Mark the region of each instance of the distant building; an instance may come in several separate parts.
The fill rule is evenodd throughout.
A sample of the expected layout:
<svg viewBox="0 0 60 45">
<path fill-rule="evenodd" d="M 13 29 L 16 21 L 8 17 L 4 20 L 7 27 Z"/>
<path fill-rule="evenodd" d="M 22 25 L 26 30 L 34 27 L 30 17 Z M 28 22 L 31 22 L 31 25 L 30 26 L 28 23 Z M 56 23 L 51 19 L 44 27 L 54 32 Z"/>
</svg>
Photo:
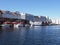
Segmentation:
<svg viewBox="0 0 60 45">
<path fill-rule="evenodd" d="M 55 24 L 60 24 L 60 19 L 52 19 L 52 23 Z"/>
</svg>

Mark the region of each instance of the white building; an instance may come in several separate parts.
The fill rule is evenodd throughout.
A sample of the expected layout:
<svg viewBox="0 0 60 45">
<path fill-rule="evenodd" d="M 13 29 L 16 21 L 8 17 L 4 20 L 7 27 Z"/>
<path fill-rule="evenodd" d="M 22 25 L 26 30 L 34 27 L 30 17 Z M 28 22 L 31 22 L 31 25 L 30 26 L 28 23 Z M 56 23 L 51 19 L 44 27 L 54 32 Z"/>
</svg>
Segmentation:
<svg viewBox="0 0 60 45">
<path fill-rule="evenodd" d="M 39 20 L 39 16 L 34 16 L 34 22 L 39 22 L 40 18 Z"/>
<path fill-rule="evenodd" d="M 47 20 L 48 19 L 44 16 L 41 16 L 39 17 L 41 22 L 46 22 Z"/>
<path fill-rule="evenodd" d="M 25 20 L 32 21 L 34 20 L 34 16 L 30 14 L 25 13 L 21 13 L 21 19 Z"/>
<path fill-rule="evenodd" d="M 52 23 L 55 24 L 60 24 L 60 19 L 52 19 Z"/>
<path fill-rule="evenodd" d="M 20 19 L 20 14 L 19 14 L 15 12 L 6 11 L 0 10 L 0 14 L 1 16 L 0 17 L 5 18 L 16 19 Z M 1 13 L 2 13 L 2 14 L 1 15 Z"/>
<path fill-rule="evenodd" d="M 42 25 L 43 22 L 45 24 L 43 25 L 51 23 L 51 19 L 48 18 L 50 17 L 44 16 L 34 16 L 34 23 L 32 24 L 37 25 Z"/>
<path fill-rule="evenodd" d="M 34 21 L 43 22 L 45 22 L 50 21 L 49 17 L 45 16 L 34 16 Z"/>
</svg>

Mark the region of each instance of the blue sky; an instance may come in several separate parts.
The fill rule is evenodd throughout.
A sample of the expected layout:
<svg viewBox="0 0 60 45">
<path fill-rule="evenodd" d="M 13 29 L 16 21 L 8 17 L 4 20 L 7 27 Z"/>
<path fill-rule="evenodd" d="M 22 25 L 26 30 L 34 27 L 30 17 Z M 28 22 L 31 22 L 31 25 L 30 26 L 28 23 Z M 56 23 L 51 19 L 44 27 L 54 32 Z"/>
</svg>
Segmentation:
<svg viewBox="0 0 60 45">
<path fill-rule="evenodd" d="M 40 17 L 40 15 L 45 16 L 49 16 L 51 18 L 60 18 L 60 0 L 0 0 L 0 10 L 6 10 L 13 11 L 17 11 L 31 14 L 35 15 L 39 15 Z"/>
</svg>

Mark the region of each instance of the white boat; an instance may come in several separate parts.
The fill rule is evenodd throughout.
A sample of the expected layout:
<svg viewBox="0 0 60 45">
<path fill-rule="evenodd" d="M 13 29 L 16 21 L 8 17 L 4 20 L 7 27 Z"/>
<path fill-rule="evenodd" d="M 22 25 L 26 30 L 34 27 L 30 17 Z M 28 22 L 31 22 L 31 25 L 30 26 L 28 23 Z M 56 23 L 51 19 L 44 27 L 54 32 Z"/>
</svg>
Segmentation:
<svg viewBox="0 0 60 45">
<path fill-rule="evenodd" d="M 11 26 L 8 24 L 2 24 L 2 28 L 7 28 Z"/>
<path fill-rule="evenodd" d="M 33 26 L 40 26 L 41 24 L 41 22 L 35 22 L 34 21 Z"/>
<path fill-rule="evenodd" d="M 13 26 L 18 28 L 19 27 L 23 27 L 23 24 L 19 24 L 21 23 L 17 24 L 13 24 L 15 25 Z"/>
<path fill-rule="evenodd" d="M 43 23 L 41 22 L 37 21 L 39 22 L 35 21 L 35 22 L 30 21 L 31 26 L 39 26 Z"/>
<path fill-rule="evenodd" d="M 25 24 L 25 27 L 31 26 L 29 24 Z"/>
</svg>

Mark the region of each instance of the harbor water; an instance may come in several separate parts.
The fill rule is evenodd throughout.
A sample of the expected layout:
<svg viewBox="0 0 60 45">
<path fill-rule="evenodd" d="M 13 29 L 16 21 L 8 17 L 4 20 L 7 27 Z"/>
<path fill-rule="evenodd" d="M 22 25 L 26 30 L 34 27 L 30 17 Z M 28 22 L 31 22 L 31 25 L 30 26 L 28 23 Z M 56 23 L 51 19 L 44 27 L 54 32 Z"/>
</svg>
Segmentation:
<svg viewBox="0 0 60 45">
<path fill-rule="evenodd" d="M 12 28 L 6 28 L 0 29 L 0 45 L 60 45 L 60 26 L 58 25 L 54 25 L 56 26 L 36 26 L 30 27 L 26 27 Z"/>
</svg>

